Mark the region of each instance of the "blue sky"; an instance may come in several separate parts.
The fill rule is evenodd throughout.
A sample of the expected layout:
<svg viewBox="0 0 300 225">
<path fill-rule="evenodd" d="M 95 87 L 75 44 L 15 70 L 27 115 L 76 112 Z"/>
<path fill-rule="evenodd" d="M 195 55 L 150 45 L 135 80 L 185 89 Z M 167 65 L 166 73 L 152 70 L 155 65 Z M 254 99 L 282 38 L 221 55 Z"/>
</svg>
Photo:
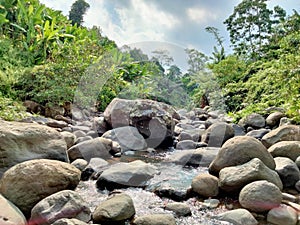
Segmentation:
<svg viewBox="0 0 300 225">
<path fill-rule="evenodd" d="M 148 54 L 152 51 L 158 49 L 167 49 L 173 56 L 177 60 L 182 61 L 183 54 L 185 48 L 194 48 L 207 54 L 210 54 L 215 43 L 212 35 L 205 32 L 205 27 L 210 26 L 217 27 L 224 38 L 227 49 L 229 52 L 229 37 L 223 22 L 226 18 L 232 14 L 234 7 L 242 0 L 85 0 L 90 4 L 90 8 L 84 17 L 85 25 L 89 27 L 95 25 L 100 27 L 104 35 L 116 42 L 119 47 L 126 45 L 133 47 L 138 47 Z M 39 0 L 46 5 L 54 9 L 60 10 L 67 16 L 74 0 Z M 290 14 L 293 8 L 300 12 L 300 4 L 299 0 L 269 0 L 269 7 L 274 7 L 274 5 L 280 5 Z"/>
</svg>

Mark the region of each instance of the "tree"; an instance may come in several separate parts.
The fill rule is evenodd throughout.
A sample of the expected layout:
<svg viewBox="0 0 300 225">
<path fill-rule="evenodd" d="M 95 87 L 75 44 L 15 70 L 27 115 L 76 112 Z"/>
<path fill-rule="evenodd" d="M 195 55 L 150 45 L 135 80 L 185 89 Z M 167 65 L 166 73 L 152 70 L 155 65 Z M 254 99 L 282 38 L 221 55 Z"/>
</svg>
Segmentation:
<svg viewBox="0 0 300 225">
<path fill-rule="evenodd" d="M 72 24 L 73 25 L 78 24 L 76 25 L 81 26 L 84 21 L 83 20 L 83 16 L 89 8 L 91 6 L 84 0 L 78 0 L 72 4 L 71 9 L 69 13 L 69 20 L 71 20 Z"/>
<path fill-rule="evenodd" d="M 221 49 L 218 49 L 215 45 L 214 47 L 214 51 L 212 52 L 213 56 L 214 57 L 210 57 L 214 60 L 214 63 L 218 63 L 224 59 L 225 59 L 225 49 L 223 45 L 224 39 L 221 35 L 220 37 L 219 30 L 217 28 L 209 26 L 210 27 L 206 27 L 205 29 L 207 32 L 212 34 L 217 42 L 217 46 Z"/>
<path fill-rule="evenodd" d="M 203 53 L 195 49 L 185 49 L 186 54 L 187 52 L 188 58 L 188 64 L 189 66 L 188 73 L 192 75 L 192 74 L 196 74 L 197 72 L 202 71 L 206 69 L 206 63 L 207 63 L 209 58 Z"/>
<path fill-rule="evenodd" d="M 235 52 L 239 54 L 248 55 L 253 59 L 257 58 L 258 51 L 267 41 L 272 31 L 272 25 L 274 22 L 271 17 L 274 11 L 268 9 L 266 4 L 267 0 L 244 0 L 235 7 L 232 15 L 224 21 L 230 34 L 230 40 L 233 45 Z"/>
<path fill-rule="evenodd" d="M 170 80 L 175 81 L 181 80 L 180 79 L 182 75 L 182 73 L 180 69 L 177 65 L 171 65 L 169 69 L 168 70 L 167 74 L 166 74 Z"/>
<path fill-rule="evenodd" d="M 151 52 L 154 54 L 152 61 L 157 61 L 162 66 L 170 66 L 170 64 L 174 61 L 173 57 L 168 54 L 170 54 L 168 50 L 162 49 L 158 49 Z"/>
</svg>

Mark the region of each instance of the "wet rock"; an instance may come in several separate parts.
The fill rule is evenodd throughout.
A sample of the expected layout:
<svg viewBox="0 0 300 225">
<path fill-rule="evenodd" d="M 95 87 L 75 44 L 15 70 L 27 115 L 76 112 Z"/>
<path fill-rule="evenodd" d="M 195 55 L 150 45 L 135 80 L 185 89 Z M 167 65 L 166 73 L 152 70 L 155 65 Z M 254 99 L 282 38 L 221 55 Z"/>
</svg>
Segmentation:
<svg viewBox="0 0 300 225">
<path fill-rule="evenodd" d="M 287 157 L 294 161 L 300 156 L 300 141 L 283 141 L 276 143 L 267 149 L 271 154 L 274 157 Z"/>
<path fill-rule="evenodd" d="M 258 223 L 258 222 L 255 218 L 248 210 L 244 209 L 234 209 L 236 210 L 232 210 L 222 213 L 221 213 L 213 217 L 214 218 L 215 218 L 218 220 L 230 222 L 230 223 L 238 225 L 257 225 Z"/>
<path fill-rule="evenodd" d="M 171 211 L 175 213 L 175 215 L 180 217 L 181 216 L 190 216 L 192 214 L 191 211 L 190 207 L 185 203 L 178 203 L 174 202 L 176 203 L 168 203 L 165 207 L 165 209 Z"/>
<path fill-rule="evenodd" d="M 205 197 L 213 197 L 218 195 L 219 191 L 218 182 L 218 178 L 209 174 L 199 174 L 199 175 L 195 177 L 192 181 L 192 190 L 198 194 Z"/>
<path fill-rule="evenodd" d="M 135 127 L 129 126 L 123 126 L 125 127 L 121 127 L 110 130 L 106 132 L 101 137 L 106 138 L 116 142 L 121 146 L 122 151 L 134 150 L 138 151 L 140 150 L 144 150 L 147 148 L 147 144 L 144 138 Z"/>
<path fill-rule="evenodd" d="M 284 126 L 279 126 L 279 127 L 273 130 L 264 136 L 263 135 L 262 142 L 267 148 L 278 142 L 285 141 L 300 141 L 300 126 L 292 125 L 282 125 Z"/>
<path fill-rule="evenodd" d="M 81 196 L 75 192 L 70 190 L 65 190 L 58 192 L 47 197 L 42 200 L 35 205 L 31 211 L 31 217 L 29 223 L 33 225 L 47 225 L 52 223 L 59 219 L 64 218 L 75 218 L 84 222 L 89 222 L 91 217 L 91 212 L 87 205 L 87 203 L 83 200 Z"/>
<path fill-rule="evenodd" d="M 197 145 L 197 143 L 192 140 L 182 140 L 184 141 L 179 141 L 176 146 L 176 149 L 179 150 L 194 149 L 196 149 Z"/>
<path fill-rule="evenodd" d="M 164 103 L 144 99 L 132 100 L 127 100 L 123 99 L 115 98 L 109 105 L 104 112 L 105 119 L 111 127 L 115 128 L 125 126 L 132 126 L 136 127 L 139 131 L 146 139 L 148 146 L 154 148 L 164 144 L 170 146 L 172 145 L 172 138 L 174 134 L 174 128 L 176 121 L 180 119 L 179 114 L 170 106 Z"/>
<path fill-rule="evenodd" d="M 261 142 L 256 139 L 252 137 L 246 136 L 237 136 L 228 140 L 222 147 L 218 153 L 216 157 L 210 165 L 209 168 L 209 172 L 214 175 L 219 173 L 219 171 L 225 167 L 232 166 L 240 165 L 245 163 L 249 161 L 254 158 L 258 158 L 267 166 L 271 169 L 275 169 L 275 163 L 273 158 L 271 154 L 267 150 Z"/>
<path fill-rule="evenodd" d="M 70 160 L 73 161 L 79 158 L 82 158 L 88 161 L 92 158 L 99 157 L 99 158 L 108 159 L 112 157 L 111 153 L 110 152 L 112 148 L 112 141 L 108 139 L 100 137 L 97 138 L 82 142 L 71 147 L 67 152 Z"/>
<path fill-rule="evenodd" d="M 236 166 L 226 167 L 221 170 L 219 174 L 219 187 L 223 190 L 228 192 L 235 191 L 239 191 L 243 187 L 248 184 L 254 181 L 261 180 L 266 180 L 274 184 L 282 191 L 283 185 L 279 176 L 275 171 L 264 165 L 264 164 L 259 158 L 255 158 L 244 164 Z"/>
<path fill-rule="evenodd" d="M 0 209 L 1 207 L 0 216 L 0 224 L 3 225 L 15 225 L 13 224 L 20 225 L 26 225 L 27 223 L 26 219 L 23 214 L 15 205 L 5 198 L 0 194 Z"/>
<path fill-rule="evenodd" d="M 121 222 L 132 218 L 135 214 L 135 208 L 132 200 L 130 196 L 126 194 L 122 193 L 117 193 L 119 194 L 114 194 L 109 197 L 108 199 L 103 202 L 100 203 L 92 214 L 93 220 L 96 223 L 107 224 L 113 224 L 117 222 Z"/>
<path fill-rule="evenodd" d="M 217 122 L 219 123 L 215 123 L 208 128 L 204 133 L 201 138 L 201 142 L 202 141 L 209 144 L 207 145 L 210 147 L 221 147 L 223 143 L 224 143 L 229 139 L 233 137 L 234 137 L 234 130 L 231 125 L 228 124 L 223 122 Z"/>
<path fill-rule="evenodd" d="M 51 224 L 52 225 L 88 225 L 88 223 L 86 223 L 77 219 L 70 219 L 62 218 L 64 219 L 60 219 Z"/>
<path fill-rule="evenodd" d="M 262 115 L 255 113 L 253 113 L 241 119 L 238 124 L 241 126 L 245 127 L 245 128 L 249 127 L 258 128 L 262 128 L 264 127 L 266 123 L 265 119 Z"/>
<path fill-rule="evenodd" d="M 139 160 L 128 163 L 120 163 L 112 165 L 109 169 L 104 170 L 97 181 L 97 187 L 101 189 L 105 189 L 112 190 L 117 188 L 130 187 L 145 187 L 148 180 L 152 178 L 158 172 L 156 167 L 152 165 Z"/>
<path fill-rule="evenodd" d="M 170 214 L 150 214 L 152 215 L 148 215 L 140 216 L 134 219 L 134 220 L 132 223 L 132 225 L 176 225 L 176 222 L 174 216 Z"/>
<path fill-rule="evenodd" d="M 272 209 L 268 212 L 267 219 L 268 222 L 277 225 L 287 224 L 292 225 L 296 225 L 298 220 L 298 216 L 297 211 L 292 208 L 292 207 L 284 205 L 279 205 L 281 206 Z"/>
<path fill-rule="evenodd" d="M 256 181 L 249 184 L 244 187 L 241 191 L 239 195 L 239 202 L 242 206 L 243 207 L 251 211 L 256 212 L 264 212 L 270 210 L 279 206 L 282 200 L 282 195 L 280 189 L 275 185 L 274 184 L 264 180 L 260 181 Z"/>
<path fill-rule="evenodd" d="M 278 126 L 280 122 L 280 119 L 285 116 L 284 113 L 280 112 L 274 112 L 270 114 L 266 119 L 266 125 L 271 127 Z"/>
<path fill-rule="evenodd" d="M 172 162 L 176 164 L 182 165 L 193 166 L 197 167 L 200 166 L 204 167 L 208 167 L 210 164 L 215 158 L 219 151 L 219 148 L 206 147 L 204 148 L 199 148 L 195 150 L 183 150 L 175 153 L 167 158 L 166 161 Z"/>
<path fill-rule="evenodd" d="M 254 130 L 253 130 L 247 133 L 246 136 L 250 136 L 255 138 L 259 140 L 261 140 L 264 135 L 270 132 L 270 130 L 269 129 L 261 128 L 262 129 Z"/>
<path fill-rule="evenodd" d="M 0 158 L 1 163 L 0 166 L 0 178 L 4 172 L 11 167 L 17 164 L 28 160 L 35 159 L 43 158 L 60 160 L 61 161 L 68 162 L 68 158 L 66 153 L 67 145 L 64 139 L 61 134 L 54 129 L 49 127 L 37 124 L 16 122 L 11 122 L 1 121 L 0 126 L 0 146 L 1 151 Z"/>
<path fill-rule="evenodd" d="M 74 189 L 78 184 L 80 180 L 80 172 L 77 168 L 70 164 L 54 160 L 39 159 L 37 160 L 31 160 L 16 165 L 5 172 L 0 182 L 0 193 L 14 204 L 23 212 L 26 217 L 29 217 L 31 210 L 36 203 L 48 196 L 59 191 L 67 189 Z"/>
<path fill-rule="evenodd" d="M 277 157 L 275 158 L 274 158 L 276 166 L 275 170 L 279 175 L 282 181 L 284 187 L 294 187 L 295 183 L 300 180 L 300 173 L 299 169 L 295 163 L 290 159 L 285 157 Z"/>
</svg>

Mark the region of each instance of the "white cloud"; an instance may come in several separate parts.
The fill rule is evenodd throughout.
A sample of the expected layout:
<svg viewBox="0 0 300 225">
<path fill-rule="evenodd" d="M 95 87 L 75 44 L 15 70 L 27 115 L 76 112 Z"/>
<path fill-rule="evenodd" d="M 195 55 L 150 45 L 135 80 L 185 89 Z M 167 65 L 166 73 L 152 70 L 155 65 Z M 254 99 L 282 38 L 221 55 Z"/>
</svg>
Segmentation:
<svg viewBox="0 0 300 225">
<path fill-rule="evenodd" d="M 214 21 L 218 19 L 217 13 L 215 13 L 208 9 L 204 8 L 188 8 L 186 11 L 187 14 L 190 19 L 195 22 L 200 24 L 205 23 L 210 21 Z"/>
</svg>

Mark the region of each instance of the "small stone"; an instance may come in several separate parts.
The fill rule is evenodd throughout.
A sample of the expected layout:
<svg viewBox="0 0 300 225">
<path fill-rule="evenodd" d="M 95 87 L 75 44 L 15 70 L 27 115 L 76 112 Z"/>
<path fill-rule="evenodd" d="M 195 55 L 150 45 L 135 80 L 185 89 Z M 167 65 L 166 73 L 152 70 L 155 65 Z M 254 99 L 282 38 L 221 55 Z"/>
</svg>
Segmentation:
<svg viewBox="0 0 300 225">
<path fill-rule="evenodd" d="M 280 225 L 286 224 L 289 225 L 296 225 L 297 223 L 298 217 L 297 213 L 292 207 L 285 205 L 281 205 L 278 207 L 274 208 L 269 211 L 267 217 L 267 221 L 273 224 Z"/>
<path fill-rule="evenodd" d="M 187 204 L 183 203 L 178 203 L 174 202 L 176 203 L 168 203 L 165 208 L 165 209 L 173 212 L 178 216 L 190 216 L 191 214 L 191 210 L 190 208 Z"/>
<path fill-rule="evenodd" d="M 192 190 L 198 194 L 205 197 L 213 197 L 218 195 L 219 191 L 218 182 L 218 178 L 212 175 L 208 174 L 199 174 L 199 175 L 195 177 L 192 181 Z"/>
</svg>

